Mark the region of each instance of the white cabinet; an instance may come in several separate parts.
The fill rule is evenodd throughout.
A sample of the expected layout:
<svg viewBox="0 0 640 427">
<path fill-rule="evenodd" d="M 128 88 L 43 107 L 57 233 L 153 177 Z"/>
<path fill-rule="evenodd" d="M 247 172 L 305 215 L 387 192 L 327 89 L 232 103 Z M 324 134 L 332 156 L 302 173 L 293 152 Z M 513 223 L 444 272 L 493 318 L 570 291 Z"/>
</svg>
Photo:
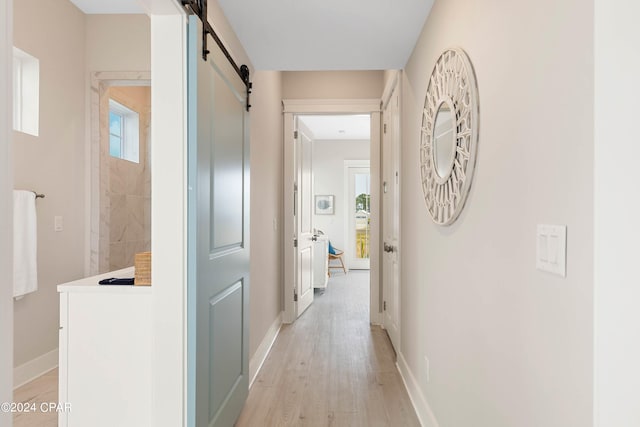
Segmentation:
<svg viewBox="0 0 640 427">
<path fill-rule="evenodd" d="M 60 294 L 59 369 L 59 402 L 70 404 L 70 411 L 59 413 L 59 427 L 129 427 L 151 426 L 151 407 L 152 375 L 151 371 L 152 331 L 151 288 L 136 286 L 99 286 L 98 280 L 111 277 L 133 277 L 133 268 L 129 268 L 57 286 Z"/>
<path fill-rule="evenodd" d="M 318 236 L 317 240 L 314 244 L 314 249 L 313 284 L 314 288 L 326 288 L 328 280 L 328 238 L 325 236 Z"/>
</svg>

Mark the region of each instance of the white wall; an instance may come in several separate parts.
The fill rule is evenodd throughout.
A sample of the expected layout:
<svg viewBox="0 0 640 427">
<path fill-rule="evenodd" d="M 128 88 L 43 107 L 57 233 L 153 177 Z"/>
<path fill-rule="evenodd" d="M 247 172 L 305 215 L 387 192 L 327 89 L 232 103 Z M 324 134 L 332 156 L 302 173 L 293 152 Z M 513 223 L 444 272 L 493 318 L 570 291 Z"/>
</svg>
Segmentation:
<svg viewBox="0 0 640 427">
<path fill-rule="evenodd" d="M 13 172 L 11 164 L 12 112 L 12 68 L 11 64 L 13 32 L 13 0 L 6 0 L 0 6 L 0 51 L 0 101 L 0 146 L 0 227 L 2 231 L 0 237 L 0 271 L 4 271 L 4 276 L 0 282 L 0 402 L 12 402 L 13 376 L 13 337 L 12 262 L 12 211 L 12 190 Z M 12 423 L 12 414 L 0 411 L 0 425 L 10 427 Z"/>
<path fill-rule="evenodd" d="M 151 162 L 152 171 L 163 171 L 163 173 L 152 173 L 152 240 L 153 320 L 154 350 L 150 360 L 154 377 L 152 396 L 152 417 L 154 426 L 164 427 L 185 425 L 186 325 L 185 319 L 186 289 L 186 224 L 185 220 L 186 200 L 186 138 L 185 71 L 186 47 L 185 42 L 186 26 L 182 11 L 170 0 L 163 2 L 159 0 L 153 2 L 167 15 L 151 15 L 151 68 L 152 76 L 151 99 L 152 105 L 151 128 L 153 151 Z M 174 5 L 173 11 L 169 3 Z"/>
<path fill-rule="evenodd" d="M 592 424 L 593 346 L 593 89 L 593 6 L 580 0 L 551 1 L 497 0 L 474 2 L 463 0 L 437 0 L 403 75 L 402 172 L 402 345 L 400 359 L 442 426 L 588 426 Z M 430 219 L 423 200 L 418 166 L 421 114 L 429 75 L 440 52 L 451 45 L 465 48 L 475 67 L 479 88 L 480 112 L 480 136 L 475 179 L 465 208 L 455 225 L 438 228 Z M 535 235 L 537 223 L 564 224 L 568 227 L 567 278 L 555 276 L 535 270 Z M 430 360 L 430 380 L 427 384 L 425 356 Z"/>
<path fill-rule="evenodd" d="M 638 284 L 638 236 L 640 232 L 640 209 L 638 185 L 640 177 L 637 161 L 640 151 L 637 128 L 640 93 L 638 78 L 640 74 L 640 30 L 636 17 L 640 15 L 640 4 L 623 0 L 595 0 L 595 237 L 595 420 L 595 426 L 631 427 L 640 425 L 640 406 L 636 395 L 640 385 L 640 309 L 640 288 Z"/>
<path fill-rule="evenodd" d="M 313 149 L 314 195 L 335 195 L 334 215 L 314 215 L 314 226 L 328 235 L 333 245 L 343 250 L 347 250 L 347 243 L 345 239 L 348 225 L 345 219 L 345 203 L 348 196 L 345 192 L 344 172 L 345 160 L 370 160 L 370 140 L 356 141 L 352 140 L 338 141 L 331 141 L 315 140 Z"/>
<path fill-rule="evenodd" d="M 84 14 L 67 0 L 54 0 L 40 3 L 28 2 L 16 2 L 14 6 L 14 44 L 40 60 L 40 129 L 37 137 L 13 131 L 13 161 L 15 188 L 35 191 L 46 194 L 46 198 L 37 200 L 38 232 L 38 291 L 28 295 L 14 304 L 15 366 L 19 366 L 56 349 L 58 345 L 59 300 L 55 285 L 82 277 L 84 273 L 84 257 L 85 253 L 84 156 L 87 145 L 85 139 L 85 102 L 84 45 L 85 23 Z M 63 216 L 64 228 L 62 232 L 54 232 L 54 216 Z"/>
</svg>

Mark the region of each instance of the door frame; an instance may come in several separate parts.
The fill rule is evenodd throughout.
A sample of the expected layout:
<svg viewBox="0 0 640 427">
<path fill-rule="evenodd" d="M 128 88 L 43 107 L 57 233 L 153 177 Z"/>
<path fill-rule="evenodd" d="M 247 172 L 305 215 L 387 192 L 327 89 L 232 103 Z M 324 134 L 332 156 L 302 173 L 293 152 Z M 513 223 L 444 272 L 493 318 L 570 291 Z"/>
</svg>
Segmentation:
<svg viewBox="0 0 640 427">
<path fill-rule="evenodd" d="M 295 279 L 295 271 L 293 237 L 295 232 L 293 216 L 288 214 L 293 213 L 293 185 L 295 173 L 293 159 L 294 116 L 300 114 L 371 114 L 371 144 L 370 157 L 372 200 L 376 200 L 371 207 L 371 235 L 370 306 L 370 324 L 381 325 L 382 317 L 380 309 L 382 304 L 380 257 L 381 240 L 380 225 L 380 184 L 381 114 L 381 104 L 380 99 L 320 99 L 290 100 L 284 99 L 283 103 L 284 123 L 284 177 L 283 181 L 284 195 L 283 241 L 284 261 L 284 282 L 283 286 L 284 302 L 284 323 L 292 323 L 296 319 L 295 315 L 297 311 L 294 299 Z"/>
<path fill-rule="evenodd" d="M 103 72 L 92 72 L 90 79 L 90 116 L 89 120 L 90 138 L 90 147 L 85 154 L 85 201 L 88 205 L 86 208 L 90 218 L 85 225 L 85 245 L 88 249 L 85 254 L 85 274 L 89 276 L 99 274 L 100 259 L 107 249 L 109 242 L 100 241 L 101 229 L 101 213 L 106 191 L 101 185 L 102 179 L 108 173 L 102 168 L 100 122 L 101 103 L 108 89 L 113 86 L 146 86 L 151 87 L 151 71 L 140 72 L 132 71 L 105 71 Z"/>
</svg>

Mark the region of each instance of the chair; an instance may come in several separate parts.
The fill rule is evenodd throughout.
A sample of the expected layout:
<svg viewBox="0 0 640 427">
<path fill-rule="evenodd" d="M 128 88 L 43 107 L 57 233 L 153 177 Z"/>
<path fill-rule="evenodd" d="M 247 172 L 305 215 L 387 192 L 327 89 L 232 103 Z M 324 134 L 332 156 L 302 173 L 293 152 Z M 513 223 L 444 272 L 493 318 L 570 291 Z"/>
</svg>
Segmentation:
<svg viewBox="0 0 640 427">
<path fill-rule="evenodd" d="M 343 260 L 344 251 L 334 248 L 329 240 L 328 251 L 328 274 L 331 278 L 331 268 L 338 269 L 342 269 L 346 275 L 347 271 L 345 266 Z M 333 260 L 337 260 L 341 265 L 332 265 L 331 262 Z"/>
</svg>

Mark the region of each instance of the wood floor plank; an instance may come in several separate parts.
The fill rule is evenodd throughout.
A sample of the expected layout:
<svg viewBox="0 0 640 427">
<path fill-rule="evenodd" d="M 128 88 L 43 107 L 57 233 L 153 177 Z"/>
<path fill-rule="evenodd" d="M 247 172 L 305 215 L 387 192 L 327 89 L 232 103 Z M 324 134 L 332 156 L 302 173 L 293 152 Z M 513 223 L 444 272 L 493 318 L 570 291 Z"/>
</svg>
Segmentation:
<svg viewBox="0 0 640 427">
<path fill-rule="evenodd" d="M 240 427 L 321 426 L 375 427 L 420 426 L 395 364 L 395 354 L 385 330 L 369 325 L 369 272 L 350 271 L 347 275 L 333 275 L 324 293 L 316 293 L 314 302 L 294 324 L 283 327 L 249 394 L 248 400 L 236 426 Z"/>
<path fill-rule="evenodd" d="M 14 427 L 56 427 L 58 424 L 58 412 L 47 410 L 43 411 L 41 405 L 49 403 L 58 403 L 58 370 L 57 368 L 14 390 L 14 402 L 32 405 L 35 404 L 36 411 L 15 413 L 13 419 Z"/>
</svg>

